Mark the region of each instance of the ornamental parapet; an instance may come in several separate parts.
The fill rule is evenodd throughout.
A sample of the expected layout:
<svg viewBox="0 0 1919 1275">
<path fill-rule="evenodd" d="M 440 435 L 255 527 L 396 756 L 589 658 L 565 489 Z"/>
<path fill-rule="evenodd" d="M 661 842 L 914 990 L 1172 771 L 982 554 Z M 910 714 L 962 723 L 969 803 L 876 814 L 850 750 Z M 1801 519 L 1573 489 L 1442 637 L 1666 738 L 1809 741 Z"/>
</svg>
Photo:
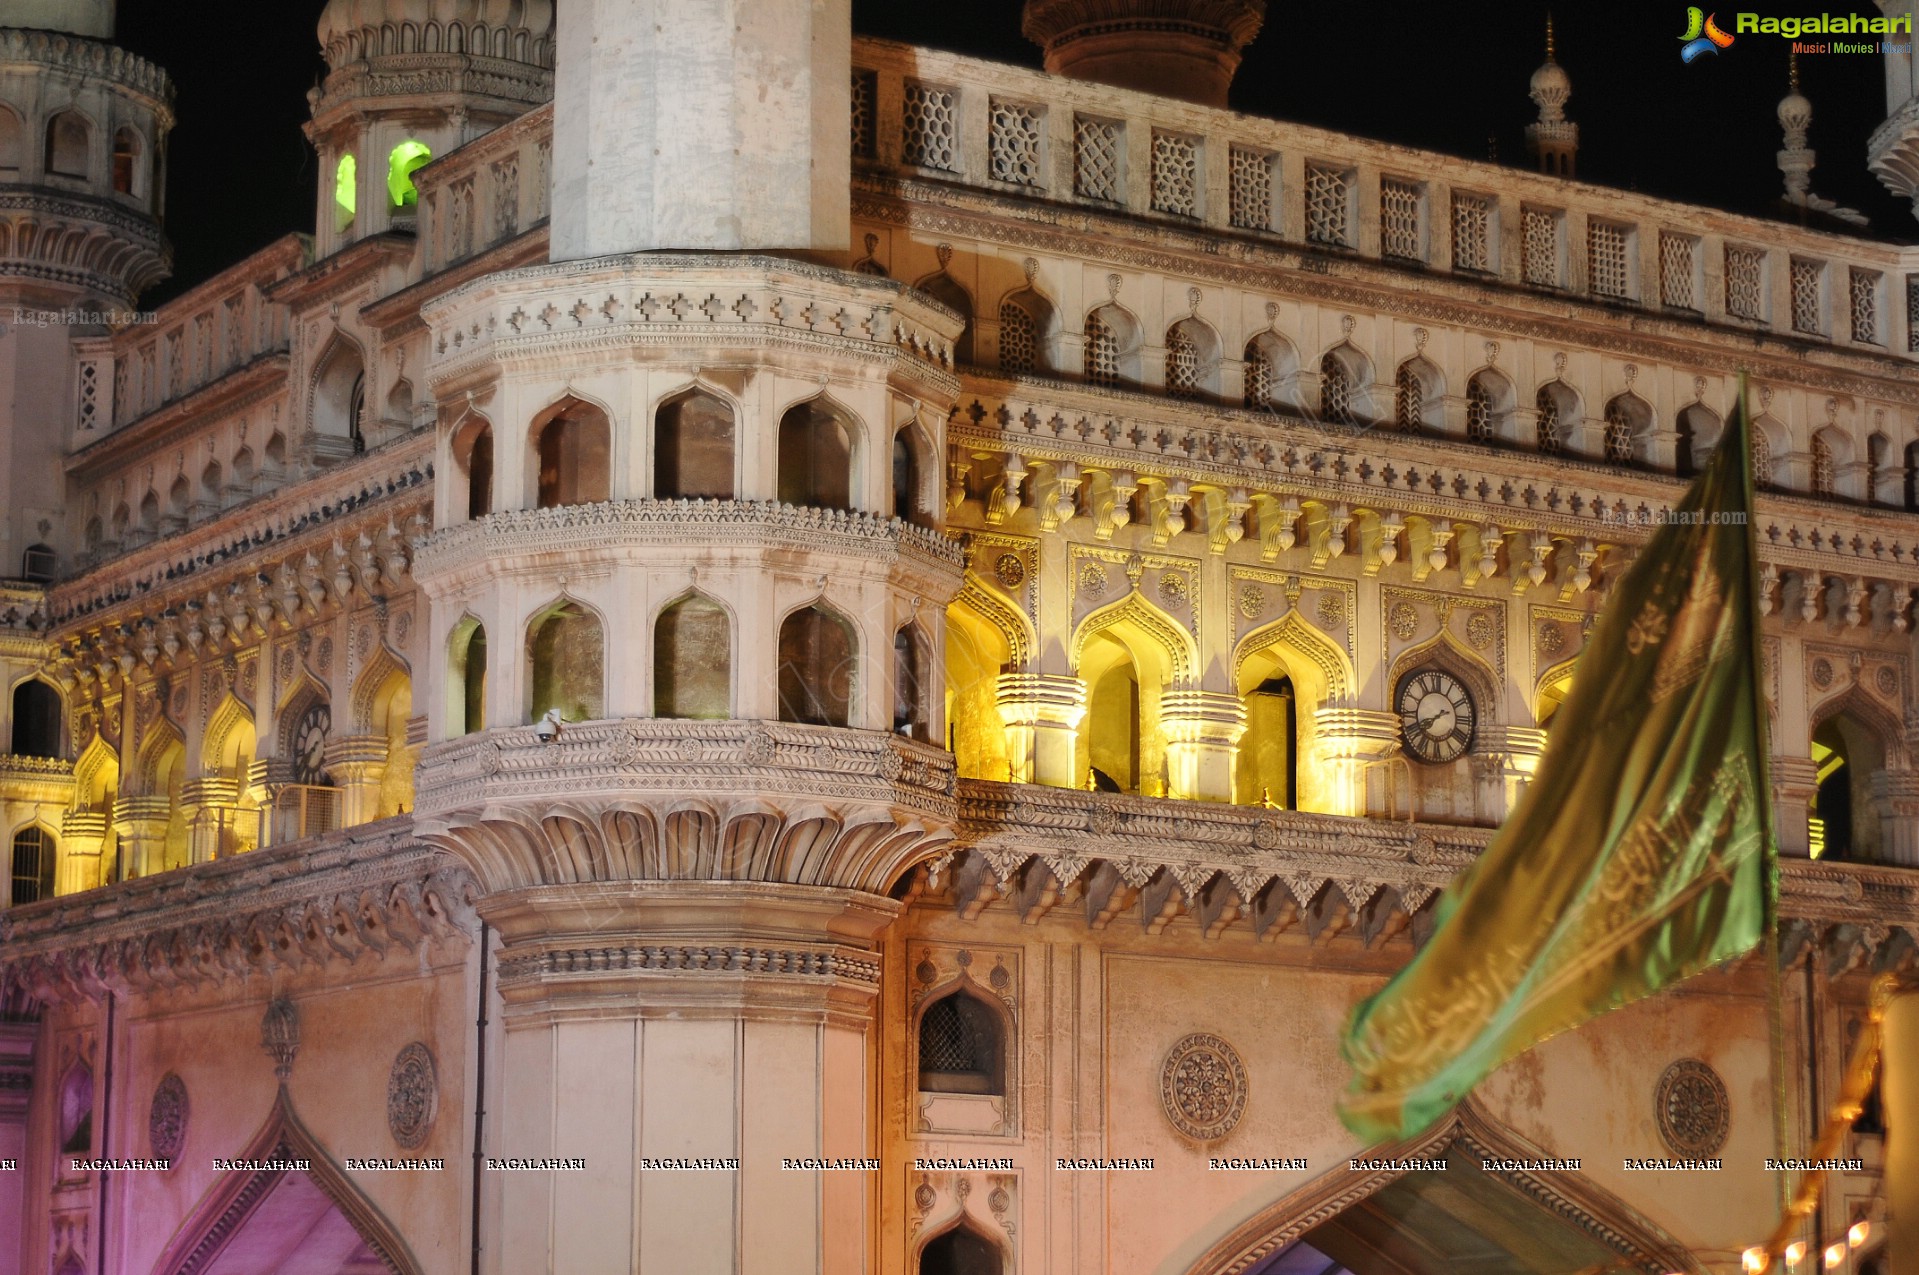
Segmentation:
<svg viewBox="0 0 1919 1275">
<path fill-rule="evenodd" d="M 456 862 L 419 843 L 402 819 L 321 838 L 250 853 L 0 912 L 0 985 L 20 986 L 41 1000 L 99 999 L 108 989 L 200 988 L 243 978 L 393 956 L 415 962 L 425 950 L 447 943 L 462 951 L 477 930 L 472 876 Z"/>
<path fill-rule="evenodd" d="M 32 62 L 94 79 L 100 79 L 151 98 L 153 106 L 170 109 L 174 96 L 174 87 L 164 68 L 112 44 L 55 32 L 9 28 L 0 30 L 0 63 Z"/>
<path fill-rule="evenodd" d="M 955 817 L 953 758 L 943 750 L 887 733 L 771 722 L 619 719 L 568 724 L 548 743 L 531 727 L 499 728 L 428 747 L 416 776 L 416 826 L 421 837 L 461 856 L 489 891 L 603 881 L 721 880 L 833 886 L 884 894 L 911 866 L 949 842 Z"/>
</svg>

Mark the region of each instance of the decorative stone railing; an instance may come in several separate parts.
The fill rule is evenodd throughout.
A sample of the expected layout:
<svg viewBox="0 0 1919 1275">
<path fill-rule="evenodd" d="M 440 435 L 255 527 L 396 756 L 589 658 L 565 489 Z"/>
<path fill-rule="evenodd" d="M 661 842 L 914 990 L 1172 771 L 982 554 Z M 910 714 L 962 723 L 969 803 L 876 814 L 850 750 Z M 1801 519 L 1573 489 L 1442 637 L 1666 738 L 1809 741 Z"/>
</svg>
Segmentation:
<svg viewBox="0 0 1919 1275">
<path fill-rule="evenodd" d="M 910 183 L 915 194 L 937 199 L 933 182 L 1070 206 L 1083 215 L 1118 214 L 1204 232 L 1231 255 L 1260 242 L 1301 245 L 1322 260 L 1346 257 L 1419 273 L 1435 273 L 1752 331 L 1768 331 L 1876 353 L 1913 351 L 1919 334 L 1908 333 L 1906 270 L 1919 264 L 1894 245 L 1715 210 L 1285 122 L 1262 119 L 953 54 L 877 40 L 859 40 L 854 48 L 852 141 L 857 182 Z"/>
<path fill-rule="evenodd" d="M 550 103 L 488 133 L 415 172 L 414 179 L 420 194 L 418 230 L 429 272 L 440 270 L 480 253 L 546 221 L 549 216 L 552 114 Z"/>
<path fill-rule="evenodd" d="M 771 722 L 625 719 L 566 724 L 555 740 L 542 742 L 533 727 L 499 728 L 426 748 L 416 776 L 416 826 L 421 837 L 462 855 L 488 890 L 589 881 L 730 880 L 836 886 L 882 893 L 913 863 L 950 839 L 955 811 L 953 758 L 940 749 L 884 733 Z"/>
<path fill-rule="evenodd" d="M 175 89 L 165 70 L 142 57 L 112 45 L 62 33 L 17 29 L 0 29 L 0 61 L 11 63 L 36 62 L 110 81 L 154 98 L 156 104 L 171 105 Z"/>
</svg>

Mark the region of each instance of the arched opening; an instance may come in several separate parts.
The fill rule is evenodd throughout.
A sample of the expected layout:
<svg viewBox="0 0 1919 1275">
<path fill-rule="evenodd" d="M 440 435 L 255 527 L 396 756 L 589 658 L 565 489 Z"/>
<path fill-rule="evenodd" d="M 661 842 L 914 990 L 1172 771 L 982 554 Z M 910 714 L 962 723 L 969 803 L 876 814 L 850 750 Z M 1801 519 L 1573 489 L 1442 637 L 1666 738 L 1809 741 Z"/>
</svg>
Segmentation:
<svg viewBox="0 0 1919 1275">
<path fill-rule="evenodd" d="M 1015 375 L 1043 372 L 1051 366 L 1052 359 L 1048 356 L 1059 325 L 1056 309 L 1044 296 L 1030 287 L 1008 296 L 1001 304 L 999 312 L 999 366 L 1004 373 Z"/>
<path fill-rule="evenodd" d="M 654 495 L 659 499 L 733 499 L 735 492 L 735 454 L 736 416 L 730 404 L 705 390 L 694 389 L 663 402 L 656 414 Z"/>
<path fill-rule="evenodd" d="M 1541 386 L 1535 395 L 1535 448 L 1543 454 L 1556 455 L 1565 452 L 1570 433 L 1579 418 L 1578 397 L 1569 387 L 1558 380 Z"/>
<path fill-rule="evenodd" d="M 223 492 L 223 474 L 218 461 L 209 461 L 202 471 L 200 478 L 200 498 L 202 502 L 216 507 L 222 502 Z"/>
<path fill-rule="evenodd" d="M 1172 324 L 1165 335 L 1166 351 L 1165 387 L 1169 396 L 1195 400 L 1215 394 L 1219 355 L 1218 341 L 1210 327 L 1194 317 Z"/>
<path fill-rule="evenodd" d="M 664 718 L 699 719 L 724 719 L 731 716 L 731 624 L 725 609 L 710 599 L 692 594 L 666 607 L 656 621 L 654 637 L 654 716 Z"/>
<path fill-rule="evenodd" d="M 1291 344 L 1273 332 L 1261 332 L 1250 339 L 1244 350 L 1244 405 L 1249 408 L 1293 408 L 1297 406 L 1298 356 Z"/>
<path fill-rule="evenodd" d="M 1837 482 L 1842 444 L 1835 429 L 1827 428 L 1816 433 L 1812 440 L 1812 457 L 1811 474 L 1812 490 L 1815 495 L 1830 497 L 1837 494 Z"/>
<path fill-rule="evenodd" d="M 92 1119 L 94 1100 L 94 1081 L 92 1071 L 84 1062 L 75 1060 L 62 1077 L 58 1096 L 60 1153 L 84 1156 L 92 1149 Z"/>
<path fill-rule="evenodd" d="M 138 133 L 130 127 L 122 127 L 115 132 L 114 143 L 112 179 L 114 192 L 135 197 L 139 194 L 139 162 L 142 151 L 141 140 Z"/>
<path fill-rule="evenodd" d="M 91 127 L 85 117 L 70 109 L 55 115 L 47 125 L 45 144 L 45 169 L 49 175 L 81 179 L 88 177 L 91 140 Z"/>
<path fill-rule="evenodd" d="M 1395 374 L 1395 428 L 1402 433 L 1416 433 L 1443 426 L 1443 379 L 1437 367 L 1421 357 L 1407 360 L 1400 365 Z"/>
<path fill-rule="evenodd" d="M 918 1087 L 923 1092 L 1003 1094 L 1005 1077 L 1003 1032 L 1000 1015 L 983 1001 L 966 990 L 957 990 L 928 1004 L 922 1012 L 918 1028 Z"/>
<path fill-rule="evenodd" d="M 963 1224 L 930 1240 L 921 1253 L 918 1268 L 918 1275 L 1001 1275 L 1005 1268 L 1000 1252 L 992 1243 Z"/>
<path fill-rule="evenodd" d="M 1299 720 L 1297 697 L 1292 680 L 1284 674 L 1264 677 L 1242 695 L 1247 715 L 1245 733 L 1240 742 L 1236 761 L 1235 796 L 1237 803 L 1287 809 L 1298 809 L 1297 771 Z"/>
<path fill-rule="evenodd" d="M 1466 399 L 1466 433 L 1469 440 L 1488 444 L 1498 442 L 1504 435 L 1508 417 L 1513 405 L 1512 385 L 1503 375 L 1486 368 L 1469 378 Z"/>
<path fill-rule="evenodd" d="M 1820 723 L 1811 737 L 1811 758 L 1816 768 L 1818 784 L 1808 822 L 1812 857 L 1870 862 L 1880 857 L 1882 841 L 1878 802 L 1873 794 L 1874 778 L 1885 771 L 1885 748 L 1877 733 L 1849 713 L 1841 712 Z"/>
<path fill-rule="evenodd" d="M 1327 352 L 1320 361 L 1320 416 L 1323 421 L 1345 424 L 1360 424 L 1364 416 L 1364 388 L 1370 379 L 1367 361 L 1349 345 L 1342 345 Z"/>
<path fill-rule="evenodd" d="M 788 505 L 851 510 L 853 434 L 845 414 L 821 397 L 791 407 L 781 418 L 778 439 L 778 500 Z"/>
<path fill-rule="evenodd" d="M 56 840 L 51 833 L 37 826 L 28 826 L 15 832 L 12 839 L 11 872 L 11 906 L 21 906 L 54 897 Z"/>
<path fill-rule="evenodd" d="M 493 512 L 494 445 L 490 424 L 481 418 L 475 417 L 466 422 L 454 436 L 452 447 L 455 463 L 465 480 L 465 497 L 466 519 L 471 520 L 485 517 Z"/>
<path fill-rule="evenodd" d="M 1604 415 L 1604 457 L 1610 464 L 1631 465 L 1639 458 L 1643 441 L 1651 429 L 1652 413 L 1649 405 L 1636 394 L 1625 392 L 1607 402 Z"/>
<path fill-rule="evenodd" d="M 261 843 L 262 831 L 250 773 L 257 742 L 255 725 L 249 710 L 236 698 L 228 694 L 213 712 L 202 747 L 201 773 L 204 778 L 228 781 L 233 787 L 204 802 L 197 812 L 191 833 L 193 861 L 203 862 L 253 850 Z"/>
<path fill-rule="evenodd" d="M 604 716 L 604 636 L 599 616 L 577 603 L 567 599 L 550 606 L 535 616 L 528 628 L 531 700 L 529 706 L 530 720 L 538 722 L 556 709 L 562 721 L 574 722 L 599 719 Z"/>
<path fill-rule="evenodd" d="M 160 524 L 161 506 L 160 500 L 156 492 L 149 490 L 142 499 L 140 510 L 140 527 L 149 539 L 157 532 Z"/>
<path fill-rule="evenodd" d="M 1089 384 L 1113 387 L 1137 383 L 1138 326 L 1129 314 L 1119 306 L 1110 304 L 1093 309 L 1085 319 L 1084 376 Z"/>
<path fill-rule="evenodd" d="M 847 621 L 818 604 L 795 611 L 784 620 L 779 633 L 778 670 L 779 721 L 841 727 L 849 725 L 854 698 L 856 645 L 853 630 Z"/>
<path fill-rule="evenodd" d="M 343 233 L 352 227 L 357 217 L 357 159 L 351 152 L 342 155 L 337 164 L 333 182 L 334 200 L 334 222 L 336 233 Z"/>
<path fill-rule="evenodd" d="M 540 509 L 608 501 L 610 497 L 610 424 L 604 411 L 579 399 L 567 399 L 535 420 L 535 438 L 534 504 Z"/>
<path fill-rule="evenodd" d="M 1891 452 L 1891 441 L 1883 432 L 1873 432 L 1867 439 L 1866 469 L 1862 497 L 1866 501 L 1876 503 L 1882 499 L 1882 481 L 1886 474 L 1887 465 Z"/>
<path fill-rule="evenodd" d="M 346 340 L 337 340 L 318 365 L 313 384 L 312 421 L 314 432 L 328 458 L 337 459 L 363 450 L 362 418 L 364 406 L 364 366 L 359 350 Z"/>
<path fill-rule="evenodd" d="M 1696 476 L 1700 459 L 1703 453 L 1718 441 L 1722 424 L 1717 415 L 1701 404 L 1695 403 L 1679 411 L 1675 421 L 1675 451 L 1674 460 L 1676 476 L 1688 478 Z"/>
<path fill-rule="evenodd" d="M 411 674 L 389 653 L 380 647 L 362 688 L 355 697 L 359 728 L 385 740 L 386 763 L 371 817 L 381 819 L 407 812 L 413 806 L 415 765 L 420 748 L 409 740 L 413 704 Z"/>
<path fill-rule="evenodd" d="M 29 545 L 22 553 L 21 578 L 28 583 L 51 583 L 55 577 L 58 558 L 56 550 L 48 544 L 37 542 Z M 93 522 L 97 528 L 97 518 Z"/>
<path fill-rule="evenodd" d="M 902 521 L 924 526 L 932 525 L 931 511 L 924 490 L 924 470 L 922 466 L 922 449 L 914 427 L 910 422 L 895 431 L 891 451 L 891 478 L 893 515 Z"/>
<path fill-rule="evenodd" d="M 1082 659 L 1082 675 L 1090 689 L 1084 729 L 1087 748 L 1090 786 L 1099 791 L 1137 793 L 1142 791 L 1141 677 L 1130 651 L 1123 643 L 1103 633 L 1088 639 Z M 1097 669 L 1096 676 L 1087 676 L 1088 669 Z"/>
<path fill-rule="evenodd" d="M 963 365 L 973 363 L 974 310 L 970 293 L 949 274 L 942 270 L 916 284 L 916 288 L 960 316 L 963 322 L 963 329 L 955 343 L 954 356 L 956 362 Z"/>
<path fill-rule="evenodd" d="M 1775 458 L 1789 450 L 1788 436 L 1783 426 L 1768 415 L 1763 415 L 1751 423 L 1750 443 L 1755 486 L 1762 490 L 1773 488 L 1775 479 Z"/>
<path fill-rule="evenodd" d="M 242 447 L 234 456 L 232 462 L 232 483 L 238 493 L 250 494 L 256 470 L 254 454 L 250 448 Z"/>
<path fill-rule="evenodd" d="M 449 720 L 455 734 L 463 735 L 475 733 L 485 729 L 487 658 L 487 640 L 484 626 L 469 616 L 455 627 L 449 655 Z"/>
<path fill-rule="evenodd" d="M 432 157 L 430 147 L 419 141 L 410 139 L 395 146 L 389 155 L 386 183 L 391 205 L 395 209 L 416 206 L 418 202 L 418 191 L 413 179 L 414 172 L 430 162 Z"/>
<path fill-rule="evenodd" d="M 11 710 L 11 754 L 24 757 L 57 758 L 62 757 L 62 702 L 57 690 L 45 681 L 34 678 L 22 682 L 13 690 Z"/>
<path fill-rule="evenodd" d="M 1006 781 L 1013 779 L 1004 723 L 997 709 L 998 676 L 1012 670 L 1012 646 L 1001 628 L 965 602 L 956 602 L 948 608 L 945 630 L 945 714 L 948 750 L 953 751 L 961 777 Z M 973 585 L 968 592 L 977 596 L 981 586 Z"/>
<path fill-rule="evenodd" d="M 388 394 L 386 402 L 386 420 L 402 428 L 411 427 L 414 413 L 414 392 L 410 381 L 405 378 L 399 378 L 394 384 Z"/>
<path fill-rule="evenodd" d="M 933 742 L 930 697 L 932 686 L 930 679 L 931 663 L 929 644 L 914 624 L 909 623 L 896 631 L 893 641 L 894 676 L 893 732 L 924 742 Z"/>
<path fill-rule="evenodd" d="M 168 502 L 168 515 L 177 522 L 184 522 L 188 513 L 191 502 L 191 486 L 184 475 L 178 475 L 170 486 Z"/>
<path fill-rule="evenodd" d="M 18 181 L 24 160 L 25 131 L 19 115 L 10 108 L 0 105 L 0 180 Z"/>
</svg>

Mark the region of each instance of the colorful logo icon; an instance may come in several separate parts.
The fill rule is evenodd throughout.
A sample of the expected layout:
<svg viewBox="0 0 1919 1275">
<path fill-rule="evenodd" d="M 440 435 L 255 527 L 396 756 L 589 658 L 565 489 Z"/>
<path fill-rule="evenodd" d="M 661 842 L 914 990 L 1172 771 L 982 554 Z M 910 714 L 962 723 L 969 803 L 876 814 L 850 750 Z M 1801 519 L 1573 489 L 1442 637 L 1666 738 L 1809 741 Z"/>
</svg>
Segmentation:
<svg viewBox="0 0 1919 1275">
<path fill-rule="evenodd" d="M 1716 14 L 1708 15 L 1697 6 L 1687 8 L 1687 28 L 1679 38 L 1685 42 L 1680 51 L 1683 63 L 1690 64 L 1699 57 L 1708 54 L 1716 54 L 1718 49 L 1730 46 L 1735 38 L 1721 29 L 1715 23 Z"/>
</svg>

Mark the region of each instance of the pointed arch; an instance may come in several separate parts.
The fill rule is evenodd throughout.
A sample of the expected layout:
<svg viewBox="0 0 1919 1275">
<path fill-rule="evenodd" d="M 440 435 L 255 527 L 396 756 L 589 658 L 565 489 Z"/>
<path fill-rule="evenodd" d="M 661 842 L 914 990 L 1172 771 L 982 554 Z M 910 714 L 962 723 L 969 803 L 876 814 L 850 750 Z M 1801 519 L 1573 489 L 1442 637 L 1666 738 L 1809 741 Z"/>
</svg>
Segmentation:
<svg viewBox="0 0 1919 1275">
<path fill-rule="evenodd" d="M 1848 469 L 1853 456 L 1852 441 L 1849 434 L 1836 425 L 1828 425 L 1816 431 L 1811 439 L 1811 490 L 1813 494 L 1823 496 L 1853 496 Z"/>
<path fill-rule="evenodd" d="M 120 784 L 120 757 L 117 751 L 96 733 L 81 751 L 74 768 L 75 808 L 82 810 L 102 810 L 117 796 Z"/>
<path fill-rule="evenodd" d="M 697 589 L 688 589 L 659 608 L 653 623 L 653 713 L 655 717 L 689 719 L 726 719 L 733 714 L 734 635 L 738 630 L 733 612 L 720 599 Z"/>
<path fill-rule="evenodd" d="M 122 126 L 115 132 L 112 162 L 112 186 L 115 193 L 138 198 L 144 194 L 144 170 L 141 160 L 144 150 L 144 142 L 137 130 L 130 126 Z"/>
<path fill-rule="evenodd" d="M 1323 353 L 1319 363 L 1319 419 L 1334 423 L 1355 424 L 1370 419 L 1368 388 L 1372 383 L 1372 363 L 1360 350 L 1349 342 L 1344 341 Z"/>
<path fill-rule="evenodd" d="M 1488 443 L 1512 442 L 1512 416 L 1516 401 L 1513 381 L 1496 368 L 1487 365 L 1474 373 L 1468 380 L 1466 398 L 1466 435 L 1469 441 Z"/>
<path fill-rule="evenodd" d="M 1033 633 L 1023 613 L 969 572 L 957 598 L 948 606 L 944 648 L 946 744 L 955 755 L 962 776 L 1006 781 L 1010 765 L 1005 729 L 996 704 L 1001 676 L 1022 670 L 1034 646 Z"/>
<path fill-rule="evenodd" d="M 449 444 L 455 470 L 464 488 L 465 517 L 469 520 L 489 516 L 497 505 L 494 487 L 495 459 L 495 437 L 490 420 L 480 413 L 468 410 L 452 427 Z"/>
<path fill-rule="evenodd" d="M 1141 341 L 1141 327 L 1136 317 L 1118 302 L 1109 302 L 1089 310 L 1084 322 L 1084 379 L 1091 384 L 1110 387 L 1137 386 L 1139 382 L 1139 352 Z"/>
<path fill-rule="evenodd" d="M 1236 689 L 1248 681 L 1248 666 L 1255 657 L 1274 649 L 1281 653 L 1290 676 L 1301 689 L 1302 703 L 1338 704 L 1350 701 L 1358 682 L 1348 653 L 1323 632 L 1304 618 L 1296 608 L 1289 608 L 1282 617 L 1246 634 L 1235 646 L 1232 669 Z"/>
<path fill-rule="evenodd" d="M 662 397 L 654 413 L 654 496 L 658 499 L 733 499 L 737 489 L 736 432 L 741 413 L 736 400 L 698 380 Z"/>
<path fill-rule="evenodd" d="M 1888 463 L 1892 454 L 1891 438 L 1884 431 L 1875 430 L 1866 438 L 1866 463 L 1859 493 L 1860 499 L 1877 504 L 1886 498 L 1884 489 L 1889 472 Z"/>
<path fill-rule="evenodd" d="M 54 684 L 39 676 L 29 676 L 14 685 L 11 691 L 11 753 L 16 756 L 47 758 L 59 758 L 65 755 L 64 704 L 61 694 Z"/>
<path fill-rule="evenodd" d="M 933 643 L 930 635 L 913 619 L 897 627 L 892 637 L 892 728 L 895 733 L 923 742 L 933 742 L 932 692 L 935 685 L 933 669 Z"/>
<path fill-rule="evenodd" d="M 611 498 L 612 448 L 612 415 L 604 405 L 569 391 L 534 417 L 528 431 L 527 507 L 546 508 L 604 502 Z"/>
<path fill-rule="evenodd" d="M 1607 462 L 1620 465 L 1630 465 L 1647 459 L 1647 451 L 1654 418 L 1651 406 L 1633 390 L 1627 390 L 1608 401 L 1604 411 L 1603 454 Z"/>
<path fill-rule="evenodd" d="M 817 725 L 849 726 L 855 716 L 859 682 L 857 670 L 860 649 L 856 625 L 821 598 L 788 612 L 778 628 L 777 679 L 779 720 Z"/>
<path fill-rule="evenodd" d="M 1181 623 L 1147 599 L 1135 588 L 1124 597 L 1089 614 L 1075 630 L 1070 649 L 1070 666 L 1078 673 L 1089 641 L 1096 636 L 1122 626 L 1134 629 L 1146 639 L 1146 647 L 1155 653 L 1161 682 L 1173 687 L 1187 686 L 1197 682 L 1199 671 L 1198 651 L 1191 633 Z"/>
<path fill-rule="evenodd" d="M 1540 673 L 1535 682 L 1532 707 L 1535 725 L 1542 729 L 1547 728 L 1559 706 L 1570 693 L 1578 659 L 1577 653 L 1549 667 Z"/>
<path fill-rule="evenodd" d="M 276 755 L 290 763 L 293 782 L 308 785 L 328 785 L 324 761 L 318 754 L 333 732 L 331 696 L 327 687 L 302 668 L 293 686 L 287 690 L 275 718 Z"/>
<path fill-rule="evenodd" d="M 890 454 L 891 467 L 892 515 L 904 522 L 926 527 L 935 525 L 941 495 L 934 490 L 933 481 L 938 471 L 934 446 L 915 414 L 904 419 L 894 430 Z"/>
<path fill-rule="evenodd" d="M 1027 614 L 974 572 L 968 571 L 951 609 L 964 608 L 995 632 L 1004 644 L 1009 671 L 1022 671 L 1027 668 L 1038 643 L 1036 629 Z"/>
<path fill-rule="evenodd" d="M 49 118 L 45 133 L 44 167 L 47 175 L 85 180 L 89 177 L 94 126 L 88 116 L 76 107 L 68 107 Z"/>
<path fill-rule="evenodd" d="M 447 651 L 448 667 L 446 707 L 448 727 L 447 734 L 453 736 L 471 734 L 486 729 L 487 635 L 482 621 L 468 612 L 457 621 L 450 632 Z"/>
<path fill-rule="evenodd" d="M 1242 353 L 1245 366 L 1244 407 L 1255 409 L 1276 408 L 1295 411 L 1300 408 L 1299 383 L 1300 362 L 1297 348 L 1281 334 L 1269 330 L 1257 333 L 1248 341 Z"/>
<path fill-rule="evenodd" d="M 410 686 L 410 665 L 381 641 L 374 641 L 372 650 L 349 696 L 352 729 L 356 733 L 380 732 L 384 730 L 403 682 Z"/>
<path fill-rule="evenodd" d="M 534 611 L 525 628 L 528 666 L 528 721 L 538 721 L 555 709 L 566 722 L 597 720 L 605 715 L 605 624 L 600 612 L 566 593 Z"/>
<path fill-rule="evenodd" d="M 1062 322 L 1057 306 L 1029 282 L 1006 294 L 999 303 L 999 366 L 1002 372 L 1014 375 L 1054 371 Z"/>
<path fill-rule="evenodd" d="M 843 510 L 854 509 L 854 477 L 863 431 L 857 416 L 824 392 L 789 406 L 781 415 L 777 443 L 778 500 L 785 504 Z"/>
<path fill-rule="evenodd" d="M 351 1229 L 352 1237 L 339 1236 L 339 1242 L 358 1244 L 339 1255 L 343 1269 L 350 1260 L 358 1270 L 368 1261 L 378 1261 L 390 1275 L 423 1275 L 423 1269 L 396 1227 L 362 1194 L 320 1141 L 301 1122 L 283 1085 L 263 1125 L 237 1159 L 247 1163 L 308 1163 L 306 1171 L 265 1170 L 231 1172 L 218 1179 L 174 1234 L 155 1269 L 156 1275 L 198 1275 L 210 1268 L 271 1200 L 299 1216 L 311 1215 L 316 1225 L 335 1209 Z"/>
<path fill-rule="evenodd" d="M 163 715 L 156 715 L 143 737 L 136 754 L 134 777 L 139 794 L 158 795 L 169 791 L 168 781 L 175 768 L 184 764 L 185 739 L 178 726 Z"/>
<path fill-rule="evenodd" d="M 1577 392 L 1562 380 L 1555 379 L 1542 384 L 1535 393 L 1534 402 L 1535 416 L 1534 449 L 1544 454 L 1557 455 L 1567 451 L 1572 432 L 1582 418 L 1581 400 Z"/>
<path fill-rule="evenodd" d="M 1443 430 L 1445 383 L 1443 374 L 1437 365 L 1422 355 L 1416 355 L 1400 364 L 1395 375 L 1395 401 L 1394 426 L 1402 434 Z"/>
<path fill-rule="evenodd" d="M 1165 335 L 1165 391 L 1172 397 L 1193 399 L 1210 398 L 1217 399 L 1221 341 L 1216 330 L 1195 313 L 1170 324 Z"/>
<path fill-rule="evenodd" d="M 1691 477 L 1696 475 L 1700 461 L 1717 445 L 1723 430 L 1722 417 L 1699 401 L 1681 408 L 1675 419 L 1675 450 L 1674 463 L 1676 477 Z"/>
<path fill-rule="evenodd" d="M 974 306 L 971 293 L 942 266 L 940 270 L 922 278 L 912 286 L 956 313 L 963 321 L 962 331 L 954 346 L 955 363 L 968 364 L 973 363 L 974 335 Z"/>
<path fill-rule="evenodd" d="M 358 342 L 336 328 L 329 338 L 314 365 L 315 371 L 308 387 L 308 420 L 324 454 L 334 458 L 364 450 L 363 420 L 365 408 L 365 356 Z"/>
<path fill-rule="evenodd" d="M 229 690 L 210 715 L 202 743 L 201 770 L 203 774 L 244 779 L 256 752 L 256 736 L 253 713 Z"/>
</svg>

